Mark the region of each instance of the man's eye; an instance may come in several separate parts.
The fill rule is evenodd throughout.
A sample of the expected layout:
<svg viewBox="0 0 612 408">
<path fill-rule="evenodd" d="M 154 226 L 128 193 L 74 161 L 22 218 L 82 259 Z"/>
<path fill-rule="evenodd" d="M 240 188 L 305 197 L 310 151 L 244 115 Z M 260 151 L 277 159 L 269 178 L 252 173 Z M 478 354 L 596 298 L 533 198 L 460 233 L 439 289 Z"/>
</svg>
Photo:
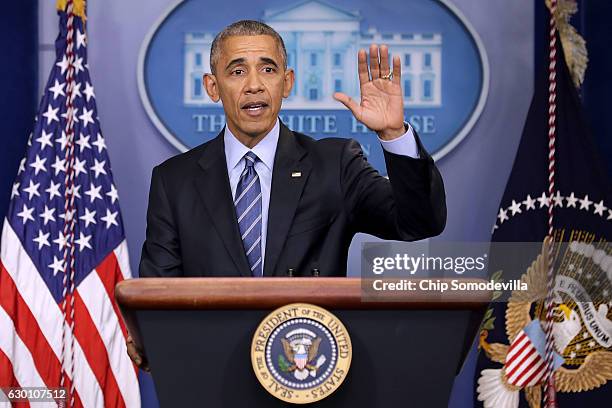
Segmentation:
<svg viewBox="0 0 612 408">
<path fill-rule="evenodd" d="M 274 68 L 272 67 L 265 67 L 264 70 L 266 73 L 271 73 L 275 72 Z"/>
<path fill-rule="evenodd" d="M 242 75 L 244 72 L 245 71 L 241 69 L 237 69 L 233 71 L 232 74 L 237 75 Z"/>
</svg>

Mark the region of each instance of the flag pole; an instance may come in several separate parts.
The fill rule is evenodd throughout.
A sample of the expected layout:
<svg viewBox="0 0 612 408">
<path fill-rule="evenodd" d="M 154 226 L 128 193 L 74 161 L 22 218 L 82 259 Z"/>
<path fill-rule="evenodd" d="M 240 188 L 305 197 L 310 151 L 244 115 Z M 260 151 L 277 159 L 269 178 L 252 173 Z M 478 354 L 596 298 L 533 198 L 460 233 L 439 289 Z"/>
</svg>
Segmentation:
<svg viewBox="0 0 612 408">
<path fill-rule="evenodd" d="M 66 4 L 67 26 L 67 33 L 65 54 L 67 61 L 66 86 L 66 120 L 65 131 L 67 142 L 67 146 L 65 154 L 66 172 L 65 171 L 64 210 L 65 215 L 63 233 L 67 243 L 63 250 L 63 264 L 64 268 L 62 312 L 63 318 L 61 363 L 62 371 L 60 385 L 65 387 L 66 367 L 67 362 L 66 349 L 66 330 L 70 332 L 70 387 L 68 391 L 69 401 L 68 407 L 74 406 L 74 353 L 74 293 L 75 253 L 74 236 L 76 212 L 74 202 L 75 194 L 74 171 L 74 108 L 73 104 L 75 80 L 74 75 L 74 17 L 75 17 L 73 0 L 67 0 Z"/>
<path fill-rule="evenodd" d="M 557 408 L 556 393 L 554 381 L 554 367 L 553 362 L 554 358 L 553 319 L 553 293 L 555 281 L 555 275 L 553 258 L 554 246 L 554 215 L 553 211 L 554 203 L 553 198 L 555 194 L 555 157 L 556 135 L 556 91 L 557 33 L 556 25 L 554 16 L 557 8 L 557 0 L 550 0 L 549 47 L 549 72 L 548 81 L 549 85 L 548 112 L 548 157 L 549 163 L 548 167 L 549 195 L 548 218 L 548 260 L 546 310 L 546 349 L 545 353 L 546 363 L 546 370 L 544 386 L 544 408 Z"/>
</svg>

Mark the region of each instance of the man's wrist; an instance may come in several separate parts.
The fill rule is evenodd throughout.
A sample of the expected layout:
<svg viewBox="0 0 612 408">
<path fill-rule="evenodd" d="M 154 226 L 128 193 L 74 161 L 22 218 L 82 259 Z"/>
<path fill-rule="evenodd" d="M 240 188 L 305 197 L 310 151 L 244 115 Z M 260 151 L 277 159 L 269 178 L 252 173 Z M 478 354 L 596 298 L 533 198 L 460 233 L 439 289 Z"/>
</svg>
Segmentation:
<svg viewBox="0 0 612 408">
<path fill-rule="evenodd" d="M 420 158 L 419 149 L 416 139 L 416 137 L 411 126 L 407 123 L 405 123 L 405 132 L 401 136 L 391 140 L 383 140 L 379 135 L 379 140 L 384 151 L 398 155 L 407 156 L 416 159 Z"/>
<path fill-rule="evenodd" d="M 378 137 L 382 140 L 386 141 L 390 141 L 398 138 L 402 136 L 406 133 L 406 127 L 405 123 L 402 127 L 395 129 L 385 129 L 378 132 L 377 133 Z"/>
</svg>

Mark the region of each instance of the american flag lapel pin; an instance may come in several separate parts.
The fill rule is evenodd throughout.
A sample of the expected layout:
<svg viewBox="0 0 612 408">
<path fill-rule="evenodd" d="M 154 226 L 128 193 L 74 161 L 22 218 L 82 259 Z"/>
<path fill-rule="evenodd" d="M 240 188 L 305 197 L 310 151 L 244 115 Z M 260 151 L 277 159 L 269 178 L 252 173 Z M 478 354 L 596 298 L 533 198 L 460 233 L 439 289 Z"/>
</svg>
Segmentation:
<svg viewBox="0 0 612 408">
<path fill-rule="evenodd" d="M 298 171 L 295 171 L 291 173 L 291 177 L 293 178 L 297 178 L 301 177 L 302 173 Z"/>
</svg>

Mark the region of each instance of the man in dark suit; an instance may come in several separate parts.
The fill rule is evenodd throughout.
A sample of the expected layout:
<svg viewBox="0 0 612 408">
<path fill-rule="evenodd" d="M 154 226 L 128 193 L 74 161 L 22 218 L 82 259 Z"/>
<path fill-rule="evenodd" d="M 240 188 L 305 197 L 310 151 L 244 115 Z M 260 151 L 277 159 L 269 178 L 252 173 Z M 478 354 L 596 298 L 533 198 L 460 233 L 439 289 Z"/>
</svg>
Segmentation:
<svg viewBox="0 0 612 408">
<path fill-rule="evenodd" d="M 278 118 L 283 98 L 289 97 L 294 81 L 294 72 L 286 66 L 286 52 L 281 38 L 270 26 L 254 21 L 240 21 L 229 26 L 216 37 L 211 50 L 211 73 L 204 76 L 207 93 L 214 102 L 222 101 L 227 125 L 216 138 L 165 162 L 153 169 L 147 218 L 147 231 L 140 264 L 140 277 L 194 276 L 306 276 L 345 276 L 348 246 L 356 232 L 365 232 L 386 239 L 411 241 L 437 235 L 443 230 L 446 219 L 445 193 L 440 174 L 411 127 L 404 120 L 400 58 L 395 56 L 391 72 L 388 47 L 371 45 L 368 65 L 366 50 L 360 50 L 357 58 L 362 102 L 358 103 L 338 92 L 333 96 L 348 107 L 359 121 L 377 133 L 384 150 L 389 179 L 384 178 L 368 164 L 357 141 L 339 138 L 316 140 L 287 128 Z"/>
</svg>

